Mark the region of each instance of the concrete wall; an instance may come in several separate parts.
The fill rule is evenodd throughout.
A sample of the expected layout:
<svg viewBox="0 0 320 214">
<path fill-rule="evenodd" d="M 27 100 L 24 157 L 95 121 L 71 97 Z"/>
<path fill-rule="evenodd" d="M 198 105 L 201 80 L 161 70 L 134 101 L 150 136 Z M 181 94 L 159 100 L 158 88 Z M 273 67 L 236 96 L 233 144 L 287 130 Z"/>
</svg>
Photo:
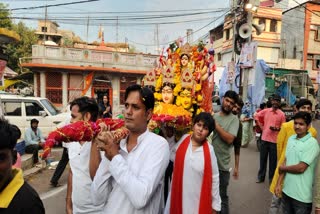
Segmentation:
<svg viewBox="0 0 320 214">
<path fill-rule="evenodd" d="M 304 23 L 305 19 L 304 8 L 300 7 L 302 8 L 297 7 L 285 13 L 282 18 L 282 32 L 281 36 L 283 41 L 282 46 L 283 44 L 283 50 L 285 50 L 285 58 L 293 59 L 294 57 L 294 47 L 296 50 L 296 59 L 298 59 L 302 60 L 303 58 L 304 35 Z"/>
</svg>

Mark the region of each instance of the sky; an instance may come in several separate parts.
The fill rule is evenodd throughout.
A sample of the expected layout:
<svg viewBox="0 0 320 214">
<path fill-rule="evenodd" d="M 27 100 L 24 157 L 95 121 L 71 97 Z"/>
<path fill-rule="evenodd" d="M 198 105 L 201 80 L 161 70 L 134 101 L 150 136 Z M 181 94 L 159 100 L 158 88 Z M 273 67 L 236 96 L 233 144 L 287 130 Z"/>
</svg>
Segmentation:
<svg viewBox="0 0 320 214">
<path fill-rule="evenodd" d="M 127 42 L 131 45 L 135 46 L 137 50 L 148 53 L 156 53 L 158 47 L 161 49 L 168 46 L 168 43 L 186 35 L 186 29 L 193 29 L 194 33 L 192 37 L 195 40 L 205 35 L 211 29 L 224 21 L 220 18 L 229 8 L 229 1 L 223 0 L 185 0 L 181 1 L 167 0 L 101 0 L 91 2 L 53 7 L 47 7 L 47 13 L 48 19 L 53 19 L 59 24 L 59 28 L 71 30 L 82 39 L 89 42 L 99 41 L 98 36 L 100 23 L 104 31 L 105 42 Z M 29 19 L 27 20 L 22 20 L 26 25 L 35 29 L 37 26 L 37 18 L 45 19 L 45 8 L 33 9 L 29 7 L 84 1 L 85 0 L 2 0 L 1 2 L 7 4 L 9 9 L 12 9 L 12 17 Z M 114 20 L 97 20 L 100 18 L 111 18 Z M 131 16 L 129 20 L 123 20 L 125 16 Z M 29 8 L 25 10 L 13 10 L 19 8 Z M 133 21 L 132 16 L 140 16 Z M 159 17 L 151 19 L 150 15 Z M 70 18 L 76 19 L 71 23 Z M 21 19 L 14 19 L 17 22 Z M 147 14 L 146 11 L 152 11 Z M 147 15 L 149 19 L 146 20 Z"/>
</svg>

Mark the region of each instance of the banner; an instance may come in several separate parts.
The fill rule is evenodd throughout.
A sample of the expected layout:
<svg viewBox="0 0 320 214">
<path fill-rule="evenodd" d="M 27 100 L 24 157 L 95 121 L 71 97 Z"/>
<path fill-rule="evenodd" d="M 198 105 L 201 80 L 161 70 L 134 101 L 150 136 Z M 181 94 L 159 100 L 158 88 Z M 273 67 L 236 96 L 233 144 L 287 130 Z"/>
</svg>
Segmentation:
<svg viewBox="0 0 320 214">
<path fill-rule="evenodd" d="M 257 42 L 252 42 L 249 44 L 250 43 L 245 43 L 242 48 L 241 51 L 239 62 L 241 67 L 244 68 L 249 68 L 254 67 L 255 63 L 256 63 L 257 51 Z"/>
</svg>

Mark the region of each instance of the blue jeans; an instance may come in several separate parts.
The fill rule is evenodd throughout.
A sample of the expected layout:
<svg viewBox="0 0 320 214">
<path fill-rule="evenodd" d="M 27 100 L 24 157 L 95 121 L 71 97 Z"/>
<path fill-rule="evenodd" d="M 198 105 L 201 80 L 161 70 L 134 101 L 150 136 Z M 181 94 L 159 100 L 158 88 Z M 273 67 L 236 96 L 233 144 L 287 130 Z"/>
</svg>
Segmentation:
<svg viewBox="0 0 320 214">
<path fill-rule="evenodd" d="M 312 203 L 307 203 L 301 202 L 292 198 L 288 196 L 284 193 L 282 191 L 282 197 L 283 209 L 283 214 L 310 214 L 312 211 Z"/>
<path fill-rule="evenodd" d="M 277 162 L 277 155 L 276 144 L 271 142 L 261 140 L 260 155 L 260 168 L 258 174 L 258 179 L 262 181 L 264 181 L 265 180 L 266 170 L 268 158 L 269 155 L 269 181 L 271 182 L 276 168 Z"/>
<path fill-rule="evenodd" d="M 227 190 L 229 183 L 230 177 L 230 173 L 229 171 L 225 171 L 219 170 L 219 186 L 221 201 L 221 209 L 220 214 L 229 214 L 229 200 L 227 192 Z"/>
</svg>

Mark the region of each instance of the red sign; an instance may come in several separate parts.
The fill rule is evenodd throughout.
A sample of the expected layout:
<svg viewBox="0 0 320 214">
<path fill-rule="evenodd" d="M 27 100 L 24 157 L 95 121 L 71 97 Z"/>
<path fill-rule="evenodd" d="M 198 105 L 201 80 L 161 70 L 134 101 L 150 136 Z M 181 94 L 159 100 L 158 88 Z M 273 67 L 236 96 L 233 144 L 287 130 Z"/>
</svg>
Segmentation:
<svg viewBox="0 0 320 214">
<path fill-rule="evenodd" d="M 260 1 L 260 6 L 265 7 L 273 7 L 274 5 L 274 0 L 265 0 L 263 1 L 264 0 Z"/>
</svg>

